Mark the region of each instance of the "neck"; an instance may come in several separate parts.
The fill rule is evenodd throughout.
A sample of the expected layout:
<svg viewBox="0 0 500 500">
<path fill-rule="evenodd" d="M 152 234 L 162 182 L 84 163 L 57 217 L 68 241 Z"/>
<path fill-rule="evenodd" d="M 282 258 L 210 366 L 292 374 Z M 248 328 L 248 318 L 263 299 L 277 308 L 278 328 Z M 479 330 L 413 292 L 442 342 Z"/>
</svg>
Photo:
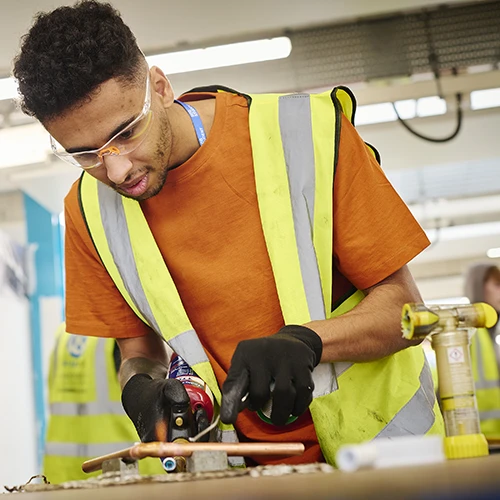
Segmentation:
<svg viewBox="0 0 500 500">
<path fill-rule="evenodd" d="M 187 161 L 200 147 L 191 119 L 185 109 L 180 105 L 174 103 L 169 111 L 169 117 L 172 133 L 172 150 L 169 167 L 174 168 Z M 199 101 L 190 101 L 189 104 L 194 107 L 199 114 L 203 124 L 207 138 L 212 127 L 215 113 L 215 99 L 206 99 Z"/>
</svg>

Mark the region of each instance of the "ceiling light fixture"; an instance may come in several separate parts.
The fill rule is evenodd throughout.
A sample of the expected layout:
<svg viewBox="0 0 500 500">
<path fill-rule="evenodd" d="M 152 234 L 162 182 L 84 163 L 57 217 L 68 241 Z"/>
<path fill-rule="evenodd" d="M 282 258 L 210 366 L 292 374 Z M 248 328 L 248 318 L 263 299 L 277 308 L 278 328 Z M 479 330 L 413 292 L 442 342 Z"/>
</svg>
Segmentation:
<svg viewBox="0 0 500 500">
<path fill-rule="evenodd" d="M 190 50 L 172 52 L 145 57 L 149 64 L 161 67 L 167 75 L 195 71 L 274 60 L 286 58 L 290 55 L 292 48 L 291 40 L 287 37 L 277 37 L 273 38 L 249 41 L 222 45 Z M 17 97 L 17 84 L 13 78 L 0 79 L 0 100 L 11 99 Z"/>
<path fill-rule="evenodd" d="M 17 86 L 16 81 L 12 78 L 4 78 L 0 80 L 0 100 L 12 99 L 17 97 Z"/>
<path fill-rule="evenodd" d="M 488 257 L 491 258 L 499 258 L 500 256 L 500 248 L 496 247 L 497 248 L 491 248 L 486 252 Z"/>
<path fill-rule="evenodd" d="M 245 64 L 286 58 L 291 54 L 292 46 L 289 37 L 277 37 L 270 39 L 265 39 L 215 46 L 204 48 L 160 54 L 145 57 L 149 64 L 157 66 L 163 69 L 167 75 Z"/>
<path fill-rule="evenodd" d="M 491 88 L 493 89 L 479 90 L 471 92 L 470 97 L 470 105 L 472 110 L 485 109 L 500 106 L 500 88 Z"/>
</svg>

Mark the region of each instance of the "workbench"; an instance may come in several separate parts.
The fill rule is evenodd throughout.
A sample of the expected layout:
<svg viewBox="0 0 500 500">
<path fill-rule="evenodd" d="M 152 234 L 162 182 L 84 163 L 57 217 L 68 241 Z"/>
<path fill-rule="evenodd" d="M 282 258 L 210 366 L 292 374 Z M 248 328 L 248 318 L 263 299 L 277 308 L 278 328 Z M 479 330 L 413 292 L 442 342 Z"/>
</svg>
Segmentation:
<svg viewBox="0 0 500 500">
<path fill-rule="evenodd" d="M 461 500 L 470 499 L 491 500 L 500 499 L 500 453 L 486 457 L 448 461 L 444 463 L 431 465 L 360 471 L 348 473 L 335 470 L 331 473 L 292 474 L 272 477 L 254 477 L 246 476 L 175 483 L 129 485 L 105 487 L 98 490 L 66 490 L 26 493 L 21 497 L 25 500 L 80 500 L 94 498 L 101 500 L 174 499 L 208 498 L 227 499 L 260 499 L 264 498 L 311 499 L 317 500 L 327 498 L 354 499 L 398 499 Z"/>
</svg>

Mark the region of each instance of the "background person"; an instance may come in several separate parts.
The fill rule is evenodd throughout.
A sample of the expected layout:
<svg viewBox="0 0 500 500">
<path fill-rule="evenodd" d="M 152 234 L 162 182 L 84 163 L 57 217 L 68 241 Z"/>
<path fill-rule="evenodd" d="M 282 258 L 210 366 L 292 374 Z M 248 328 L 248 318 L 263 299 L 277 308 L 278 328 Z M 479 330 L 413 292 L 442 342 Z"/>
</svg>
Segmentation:
<svg viewBox="0 0 500 500">
<path fill-rule="evenodd" d="M 498 322 L 495 326 L 489 329 L 478 329 L 471 340 L 471 359 L 475 384 L 477 401 L 482 432 L 488 437 L 500 438 L 500 379 L 499 375 L 500 357 Z M 488 263 L 479 263 L 470 267 L 466 272 L 464 292 L 471 302 L 487 302 L 500 314 L 500 269 L 495 265 Z"/>
<path fill-rule="evenodd" d="M 120 364 L 120 354 L 115 340 L 74 335 L 67 333 L 63 322 L 56 333 L 55 345 L 51 354 L 48 383 L 49 407 L 49 415 L 44 456 L 43 473 L 52 484 L 76 480 L 81 480 L 100 473 L 85 474 L 82 470 L 82 463 L 86 460 L 132 446 L 137 440 L 137 433 L 132 423 L 123 410 L 120 399 L 121 393 L 117 375 Z M 165 472 L 159 460 L 149 458 L 139 461 L 139 469 L 142 474 L 159 474 Z"/>
</svg>

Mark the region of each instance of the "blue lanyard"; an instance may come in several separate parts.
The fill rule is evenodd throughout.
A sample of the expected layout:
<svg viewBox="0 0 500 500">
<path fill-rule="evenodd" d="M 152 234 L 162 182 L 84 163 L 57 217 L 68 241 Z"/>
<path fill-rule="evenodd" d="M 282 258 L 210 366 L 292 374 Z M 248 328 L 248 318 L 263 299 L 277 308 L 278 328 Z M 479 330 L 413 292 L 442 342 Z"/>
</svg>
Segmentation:
<svg viewBox="0 0 500 500">
<path fill-rule="evenodd" d="M 177 100 L 174 101 L 174 102 L 181 105 L 187 112 L 191 120 L 200 146 L 205 142 L 206 138 L 206 134 L 200 116 L 194 107 L 187 103 Z"/>
</svg>

